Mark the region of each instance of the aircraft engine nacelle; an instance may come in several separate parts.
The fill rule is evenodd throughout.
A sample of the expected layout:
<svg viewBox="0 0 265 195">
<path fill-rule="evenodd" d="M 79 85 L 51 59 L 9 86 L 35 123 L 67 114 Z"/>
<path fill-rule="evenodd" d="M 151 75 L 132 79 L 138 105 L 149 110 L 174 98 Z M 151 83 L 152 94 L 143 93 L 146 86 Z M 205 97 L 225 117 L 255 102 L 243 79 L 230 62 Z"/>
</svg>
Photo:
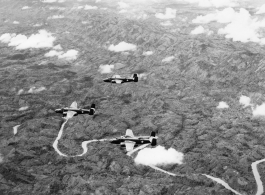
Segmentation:
<svg viewBox="0 0 265 195">
<path fill-rule="evenodd" d="M 67 116 L 67 112 L 63 112 L 63 117 L 66 117 Z"/>
<path fill-rule="evenodd" d="M 115 80 L 111 80 L 111 83 L 116 83 L 116 81 Z"/>
<path fill-rule="evenodd" d="M 151 142 L 151 146 L 156 146 L 157 144 L 157 140 L 156 133 L 153 131 L 152 130 L 149 140 Z"/>
<path fill-rule="evenodd" d="M 63 113 L 65 111 L 62 109 L 56 109 L 55 112 L 58 113 Z"/>
<path fill-rule="evenodd" d="M 149 139 L 151 143 L 151 146 L 156 146 L 157 144 L 157 139 L 153 137 L 149 137 L 151 138 Z"/>
<path fill-rule="evenodd" d="M 95 113 L 95 104 L 92 104 L 89 112 L 89 115 L 94 115 Z"/>
<path fill-rule="evenodd" d="M 134 82 L 138 82 L 138 75 L 136 74 L 133 75 Z"/>
</svg>

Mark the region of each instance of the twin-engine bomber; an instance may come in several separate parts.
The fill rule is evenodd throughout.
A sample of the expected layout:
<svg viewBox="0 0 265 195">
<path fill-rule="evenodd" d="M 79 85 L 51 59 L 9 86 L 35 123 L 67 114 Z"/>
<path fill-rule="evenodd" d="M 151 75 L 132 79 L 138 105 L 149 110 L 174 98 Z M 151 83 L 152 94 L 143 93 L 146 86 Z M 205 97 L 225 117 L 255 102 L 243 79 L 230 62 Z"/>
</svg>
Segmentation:
<svg viewBox="0 0 265 195">
<path fill-rule="evenodd" d="M 133 150 L 136 146 L 144 144 L 151 143 L 151 146 L 156 146 L 157 144 L 157 140 L 156 133 L 152 131 L 150 136 L 141 136 L 137 137 L 133 134 L 132 130 L 128 129 L 127 130 L 125 135 L 115 139 L 111 140 L 110 143 L 115 144 L 120 144 L 121 147 L 126 147 L 126 150 L 129 152 Z"/>
<path fill-rule="evenodd" d="M 56 109 L 55 112 L 58 113 L 62 113 L 63 115 L 63 117 L 69 116 L 70 115 L 75 116 L 79 114 L 85 114 L 94 115 L 95 113 L 95 104 L 92 104 L 90 108 L 77 108 L 77 103 L 76 101 L 72 103 L 70 107 L 60 108 L 62 109 Z"/>
<path fill-rule="evenodd" d="M 123 78 L 119 75 L 114 75 L 113 77 L 104 79 L 103 81 L 106 82 L 120 84 L 128 82 L 138 82 L 138 76 L 137 74 L 133 74 L 133 77 L 131 78 Z"/>
</svg>

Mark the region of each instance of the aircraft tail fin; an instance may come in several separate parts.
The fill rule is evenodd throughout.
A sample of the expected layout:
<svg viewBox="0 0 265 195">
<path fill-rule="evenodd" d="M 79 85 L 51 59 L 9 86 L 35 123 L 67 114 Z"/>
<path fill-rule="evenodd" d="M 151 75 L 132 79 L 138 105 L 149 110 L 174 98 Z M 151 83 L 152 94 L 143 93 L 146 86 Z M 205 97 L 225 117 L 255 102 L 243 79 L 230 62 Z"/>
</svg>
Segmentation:
<svg viewBox="0 0 265 195">
<path fill-rule="evenodd" d="M 95 104 L 93 104 L 95 103 L 91 104 L 90 111 L 89 110 L 89 115 L 94 115 L 95 111 Z"/>
<path fill-rule="evenodd" d="M 126 136 L 134 137 L 133 131 L 131 129 L 127 129 L 126 132 Z"/>
<path fill-rule="evenodd" d="M 138 82 L 138 75 L 136 74 L 133 75 L 134 82 Z"/>
</svg>

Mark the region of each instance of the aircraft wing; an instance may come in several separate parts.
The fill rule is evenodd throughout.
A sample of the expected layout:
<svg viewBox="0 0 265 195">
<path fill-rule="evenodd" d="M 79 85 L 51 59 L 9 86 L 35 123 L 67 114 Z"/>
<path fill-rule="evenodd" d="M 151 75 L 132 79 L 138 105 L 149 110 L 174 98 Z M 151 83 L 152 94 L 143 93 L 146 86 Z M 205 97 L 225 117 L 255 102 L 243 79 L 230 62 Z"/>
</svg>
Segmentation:
<svg viewBox="0 0 265 195">
<path fill-rule="evenodd" d="M 133 137 L 134 137 L 134 135 L 131 129 L 127 129 L 126 132 L 126 136 Z"/>
<path fill-rule="evenodd" d="M 121 84 L 122 82 L 122 80 L 115 80 L 116 83 Z"/>
<path fill-rule="evenodd" d="M 134 148 L 135 142 L 129 141 L 125 141 L 125 144 L 127 152 L 129 152 L 133 150 Z"/>
<path fill-rule="evenodd" d="M 70 108 L 77 109 L 77 102 L 75 101 L 71 104 Z"/>
<path fill-rule="evenodd" d="M 66 118 L 68 118 L 68 119 L 73 117 L 75 113 L 76 115 L 76 112 L 74 111 L 68 111 L 67 114 Z"/>
</svg>

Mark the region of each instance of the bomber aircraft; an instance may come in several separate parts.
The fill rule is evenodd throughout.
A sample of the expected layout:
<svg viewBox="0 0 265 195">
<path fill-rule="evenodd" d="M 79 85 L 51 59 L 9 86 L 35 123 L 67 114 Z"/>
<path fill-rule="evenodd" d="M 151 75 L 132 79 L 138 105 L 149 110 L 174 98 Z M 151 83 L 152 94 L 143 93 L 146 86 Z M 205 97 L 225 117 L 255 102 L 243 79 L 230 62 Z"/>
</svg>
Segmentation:
<svg viewBox="0 0 265 195">
<path fill-rule="evenodd" d="M 58 113 L 62 113 L 63 115 L 63 117 L 70 116 L 75 116 L 79 114 L 85 114 L 94 115 L 95 111 L 95 104 L 92 104 L 90 108 L 77 108 L 77 103 L 75 100 L 71 105 L 70 107 L 60 108 L 62 109 L 56 109 L 55 112 Z"/>
<path fill-rule="evenodd" d="M 123 78 L 119 75 L 115 75 L 110 78 L 107 78 L 102 81 L 107 82 L 113 83 L 120 84 L 128 82 L 138 82 L 138 76 L 137 74 L 133 74 L 133 77 L 131 78 Z"/>
<path fill-rule="evenodd" d="M 144 144 L 151 143 L 151 146 L 156 146 L 157 142 L 157 138 L 155 132 L 151 132 L 151 135 L 149 136 L 141 136 L 135 137 L 132 131 L 133 130 L 127 129 L 125 135 L 120 137 L 121 138 L 116 138 L 110 141 L 110 143 L 115 144 L 120 144 L 121 147 L 126 147 L 126 150 L 129 152 L 133 150 L 136 146 Z"/>
</svg>

